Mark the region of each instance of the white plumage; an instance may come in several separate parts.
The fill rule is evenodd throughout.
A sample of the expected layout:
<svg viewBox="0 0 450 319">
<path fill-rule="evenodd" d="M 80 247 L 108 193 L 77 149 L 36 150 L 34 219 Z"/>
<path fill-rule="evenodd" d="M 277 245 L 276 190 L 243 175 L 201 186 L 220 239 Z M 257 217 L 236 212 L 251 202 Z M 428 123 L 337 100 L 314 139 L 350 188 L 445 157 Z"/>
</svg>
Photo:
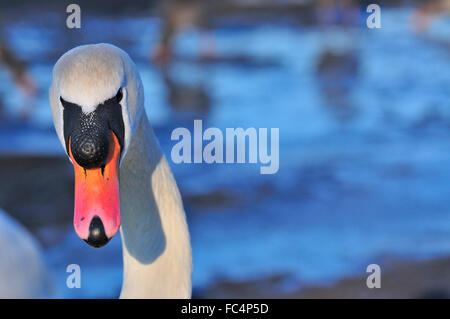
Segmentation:
<svg viewBox="0 0 450 319">
<path fill-rule="evenodd" d="M 0 209 L 0 298 L 50 298 L 54 296 L 53 284 L 43 261 L 40 245 L 37 241 L 26 229 Z"/>
</svg>

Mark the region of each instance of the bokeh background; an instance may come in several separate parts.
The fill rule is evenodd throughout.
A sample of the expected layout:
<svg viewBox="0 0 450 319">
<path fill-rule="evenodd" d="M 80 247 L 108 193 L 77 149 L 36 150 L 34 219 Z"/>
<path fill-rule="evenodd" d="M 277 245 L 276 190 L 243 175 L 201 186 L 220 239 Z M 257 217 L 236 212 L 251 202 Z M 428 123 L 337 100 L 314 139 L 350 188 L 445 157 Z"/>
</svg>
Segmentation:
<svg viewBox="0 0 450 319">
<path fill-rule="evenodd" d="M 193 297 L 450 297 L 450 6 L 449 1 L 377 1 L 381 8 L 381 29 L 369 29 L 366 25 L 368 1 L 249 0 L 193 1 L 77 1 L 81 8 L 81 29 L 66 28 L 68 1 L 0 1 L 0 207 L 30 230 L 42 246 L 44 257 L 60 296 L 67 298 L 116 298 L 120 292 L 122 271 L 120 236 L 102 249 L 91 248 L 76 236 L 73 227 L 73 170 L 54 132 L 47 95 L 54 63 L 64 52 L 77 45 L 102 42 L 112 43 L 127 51 L 137 64 L 144 84 L 147 113 L 166 155 L 171 155 L 171 131 L 178 126 L 193 128 L 193 119 L 202 119 L 204 127 L 280 128 L 280 169 L 276 175 L 259 175 L 259 164 L 188 164 L 176 165 L 168 158 L 182 194 L 191 234 L 194 264 Z M 382 289 L 366 288 L 366 267 L 374 262 L 382 268 Z M 78 263 L 82 271 L 82 288 L 66 288 L 66 265 Z"/>
</svg>

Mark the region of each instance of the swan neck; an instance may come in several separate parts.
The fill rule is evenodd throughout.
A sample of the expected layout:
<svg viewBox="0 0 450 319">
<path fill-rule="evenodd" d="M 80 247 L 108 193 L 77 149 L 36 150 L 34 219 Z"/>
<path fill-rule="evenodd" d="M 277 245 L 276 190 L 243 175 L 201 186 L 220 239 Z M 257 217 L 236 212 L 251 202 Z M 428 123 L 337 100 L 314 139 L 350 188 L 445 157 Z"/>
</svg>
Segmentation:
<svg viewBox="0 0 450 319">
<path fill-rule="evenodd" d="M 178 189 L 167 162 L 161 151 L 145 113 L 140 124 L 133 137 L 120 169 L 120 193 L 122 226 L 121 230 L 124 270 L 121 298 L 191 298 L 191 282 L 192 262 L 190 240 L 181 198 Z"/>
</svg>

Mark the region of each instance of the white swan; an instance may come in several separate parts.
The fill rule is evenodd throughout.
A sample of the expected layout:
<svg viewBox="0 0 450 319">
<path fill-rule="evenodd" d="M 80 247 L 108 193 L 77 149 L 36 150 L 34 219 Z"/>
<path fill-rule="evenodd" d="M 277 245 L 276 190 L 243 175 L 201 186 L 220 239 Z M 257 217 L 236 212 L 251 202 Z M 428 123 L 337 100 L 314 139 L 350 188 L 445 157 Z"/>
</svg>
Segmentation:
<svg viewBox="0 0 450 319">
<path fill-rule="evenodd" d="M 141 80 L 135 65 L 127 54 L 117 47 L 107 44 L 78 46 L 64 54 L 57 62 L 53 71 L 52 83 L 49 93 L 55 128 L 60 140 L 75 167 L 75 205 L 74 224 L 77 234 L 91 245 L 98 247 L 107 243 L 120 227 L 123 251 L 123 280 L 120 298 L 190 298 L 192 266 L 190 239 L 181 198 L 168 164 L 160 149 L 144 110 L 144 100 Z"/>
<path fill-rule="evenodd" d="M 44 264 L 39 244 L 27 230 L 0 209 L 0 298 L 49 298 L 54 297 L 54 286 Z"/>
</svg>

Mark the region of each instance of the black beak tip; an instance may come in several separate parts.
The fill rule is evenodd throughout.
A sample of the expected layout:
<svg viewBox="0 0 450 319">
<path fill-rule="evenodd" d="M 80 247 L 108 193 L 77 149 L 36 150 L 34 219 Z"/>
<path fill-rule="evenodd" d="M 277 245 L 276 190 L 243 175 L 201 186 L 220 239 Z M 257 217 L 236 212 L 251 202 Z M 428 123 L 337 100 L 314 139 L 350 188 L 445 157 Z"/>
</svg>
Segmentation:
<svg viewBox="0 0 450 319">
<path fill-rule="evenodd" d="M 91 246 L 97 248 L 103 247 L 104 246 L 109 242 L 110 238 L 107 237 L 104 228 L 103 224 L 101 220 L 98 216 L 94 216 L 94 217 L 91 221 L 89 228 L 89 237 L 84 241 L 87 243 Z"/>
</svg>

